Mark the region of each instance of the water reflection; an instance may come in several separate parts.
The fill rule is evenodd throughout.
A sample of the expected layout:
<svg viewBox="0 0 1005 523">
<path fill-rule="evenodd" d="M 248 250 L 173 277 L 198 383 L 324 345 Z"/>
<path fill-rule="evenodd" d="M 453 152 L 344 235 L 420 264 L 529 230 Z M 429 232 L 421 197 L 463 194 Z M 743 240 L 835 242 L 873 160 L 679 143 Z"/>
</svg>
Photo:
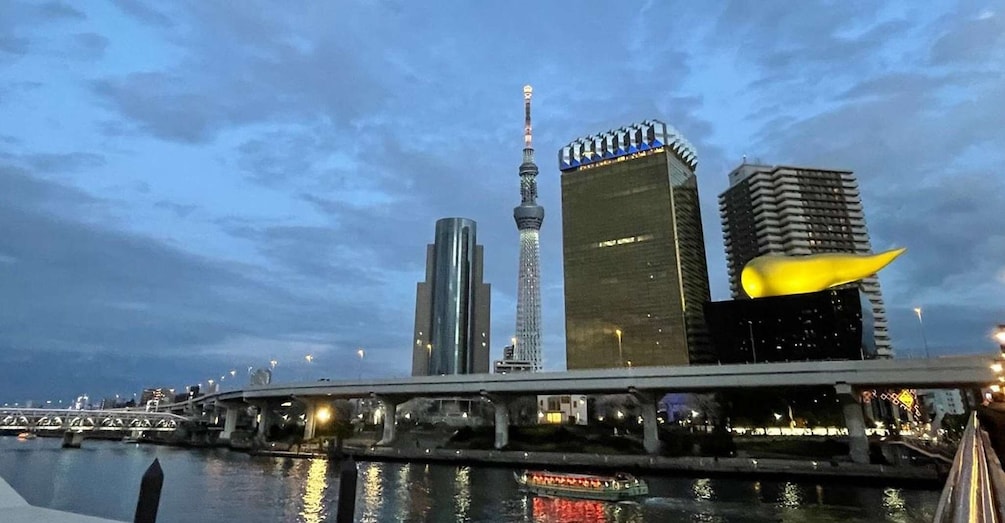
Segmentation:
<svg viewBox="0 0 1005 523">
<path fill-rule="evenodd" d="M 856 523 L 876 521 L 911 523 L 931 520 L 940 493 L 936 491 L 866 487 L 836 484 L 820 487 L 813 483 L 662 477 L 648 477 L 651 496 L 629 503 L 537 497 L 518 490 L 510 469 L 360 462 L 356 505 L 358 522 L 409 522 L 559 522 L 570 521 L 620 523 L 680 521 L 728 523 L 795 522 L 829 522 Z M 159 458 L 167 476 L 158 523 L 189 523 L 195 521 L 240 521 L 244 523 L 287 521 L 313 522 L 333 521 L 338 497 L 337 462 L 260 457 L 220 451 L 197 451 L 133 445 L 126 451 L 116 442 L 88 441 L 82 452 L 60 451 L 58 440 L 36 441 L 31 450 L 0 438 L 0 475 L 34 503 L 119 520 L 130 520 L 136 503 L 119 494 L 135 489 L 140 476 L 155 456 Z"/>
<path fill-rule="evenodd" d="M 604 522 L 633 523 L 642 521 L 642 509 L 637 503 L 613 503 L 591 500 L 541 497 L 533 496 L 531 501 L 533 521 L 539 523 L 592 522 Z"/>
<path fill-rule="evenodd" d="M 471 499 L 470 468 L 465 466 L 457 469 L 455 480 L 455 486 L 456 492 L 454 497 L 456 518 L 457 521 L 468 521 Z"/>
<path fill-rule="evenodd" d="M 707 478 L 694 480 L 691 490 L 696 500 L 712 500 L 714 497 L 714 492 L 711 485 L 711 480 Z"/>
<path fill-rule="evenodd" d="M 797 484 L 790 482 L 786 482 L 783 486 L 781 493 L 780 491 L 778 502 L 780 506 L 788 508 L 798 508 L 802 503 L 802 493 L 800 488 Z"/>
<path fill-rule="evenodd" d="M 323 502 L 327 484 L 328 461 L 324 459 L 311 459 L 304 485 L 304 491 L 302 496 L 303 506 L 300 516 L 305 523 L 319 523 L 325 519 L 325 506 Z"/>
</svg>

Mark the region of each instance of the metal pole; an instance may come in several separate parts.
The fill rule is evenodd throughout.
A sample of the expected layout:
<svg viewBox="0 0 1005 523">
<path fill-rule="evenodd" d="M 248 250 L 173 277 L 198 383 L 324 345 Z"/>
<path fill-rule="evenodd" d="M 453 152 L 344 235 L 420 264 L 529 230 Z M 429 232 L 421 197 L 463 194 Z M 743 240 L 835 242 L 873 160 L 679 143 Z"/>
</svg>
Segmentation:
<svg viewBox="0 0 1005 523">
<path fill-rule="evenodd" d="M 747 320 L 749 331 L 753 361 L 753 363 L 757 364 L 756 353 L 756 346 L 753 333 L 752 324 L 752 320 Z"/>
<path fill-rule="evenodd" d="M 157 514 L 163 481 L 163 472 L 159 464 L 159 460 L 155 458 L 142 477 L 139 495 L 134 519 L 134 523 L 155 523 Z"/>
<path fill-rule="evenodd" d="M 351 456 L 343 461 L 340 476 L 339 494 L 337 506 L 337 516 L 336 523 L 353 523 L 354 519 L 357 484 L 357 467 Z"/>
</svg>

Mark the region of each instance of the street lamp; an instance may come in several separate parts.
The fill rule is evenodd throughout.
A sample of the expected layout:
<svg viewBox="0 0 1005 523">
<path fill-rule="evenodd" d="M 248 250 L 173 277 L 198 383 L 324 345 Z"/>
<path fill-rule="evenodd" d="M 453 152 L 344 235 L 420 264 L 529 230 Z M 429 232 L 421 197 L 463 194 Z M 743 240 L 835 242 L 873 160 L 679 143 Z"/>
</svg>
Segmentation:
<svg viewBox="0 0 1005 523">
<path fill-rule="evenodd" d="M 995 330 L 994 336 L 995 340 L 999 343 L 1001 352 L 1005 356 L 1005 324 L 998 324 Z"/>
<path fill-rule="evenodd" d="M 269 362 L 272 369 L 273 369 L 277 366 L 278 362 L 277 360 L 273 359 Z"/>
<path fill-rule="evenodd" d="M 362 365 L 363 359 L 365 355 L 365 350 L 361 348 L 357 349 L 357 354 L 359 358 L 358 377 L 359 380 L 361 380 L 362 370 Z"/>
<path fill-rule="evenodd" d="M 918 319 L 921 331 L 926 358 L 930 358 L 927 342 L 927 338 L 925 334 L 922 311 L 922 307 L 916 307 L 913 309 Z"/>
<path fill-rule="evenodd" d="M 313 362 L 314 357 L 312 354 L 308 354 L 305 356 L 305 360 L 306 360 L 308 364 Z"/>
<path fill-rule="evenodd" d="M 749 335 L 750 339 L 753 363 L 755 364 L 757 363 L 756 354 L 756 348 L 752 325 L 752 320 L 747 320 L 748 326 Z"/>
<path fill-rule="evenodd" d="M 619 355 L 619 361 L 622 367 L 626 366 L 625 365 L 623 353 L 622 338 L 622 334 L 623 334 L 621 329 L 616 329 L 615 332 L 618 341 Z"/>
</svg>

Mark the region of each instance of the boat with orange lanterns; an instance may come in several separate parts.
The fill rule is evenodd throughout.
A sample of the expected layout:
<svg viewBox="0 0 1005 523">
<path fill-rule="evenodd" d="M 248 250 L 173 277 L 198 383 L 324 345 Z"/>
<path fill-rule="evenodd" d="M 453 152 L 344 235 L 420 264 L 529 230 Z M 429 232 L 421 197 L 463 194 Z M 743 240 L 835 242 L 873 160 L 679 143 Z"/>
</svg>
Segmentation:
<svg viewBox="0 0 1005 523">
<path fill-rule="evenodd" d="M 646 495 L 650 492 L 645 481 L 624 473 L 618 473 L 612 476 L 567 473 L 543 471 L 523 471 L 514 474 L 516 480 L 519 485 L 529 491 L 539 495 L 613 501 L 618 501 Z"/>
</svg>

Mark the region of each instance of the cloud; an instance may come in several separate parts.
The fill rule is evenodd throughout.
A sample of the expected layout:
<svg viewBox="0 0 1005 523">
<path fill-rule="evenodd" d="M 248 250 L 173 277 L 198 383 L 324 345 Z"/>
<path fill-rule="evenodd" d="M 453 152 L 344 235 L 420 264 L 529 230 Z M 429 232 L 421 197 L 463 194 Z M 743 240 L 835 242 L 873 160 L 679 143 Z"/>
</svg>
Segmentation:
<svg viewBox="0 0 1005 523">
<path fill-rule="evenodd" d="M 125 13 L 136 19 L 153 26 L 164 28 L 169 28 L 174 25 L 173 21 L 167 16 L 146 4 L 139 2 L 124 0 L 113 0 L 114 5 Z"/>
<path fill-rule="evenodd" d="M 74 54 L 85 60 L 95 60 L 101 58 L 104 54 L 109 44 L 109 40 L 103 36 L 95 33 L 81 33 L 74 36 L 73 41 L 74 48 L 73 49 Z"/>
<path fill-rule="evenodd" d="M 56 173 L 77 171 L 104 166 L 106 162 L 103 155 L 81 152 L 71 153 L 37 153 L 24 155 L 22 158 L 29 168 L 38 173 Z"/>
</svg>

